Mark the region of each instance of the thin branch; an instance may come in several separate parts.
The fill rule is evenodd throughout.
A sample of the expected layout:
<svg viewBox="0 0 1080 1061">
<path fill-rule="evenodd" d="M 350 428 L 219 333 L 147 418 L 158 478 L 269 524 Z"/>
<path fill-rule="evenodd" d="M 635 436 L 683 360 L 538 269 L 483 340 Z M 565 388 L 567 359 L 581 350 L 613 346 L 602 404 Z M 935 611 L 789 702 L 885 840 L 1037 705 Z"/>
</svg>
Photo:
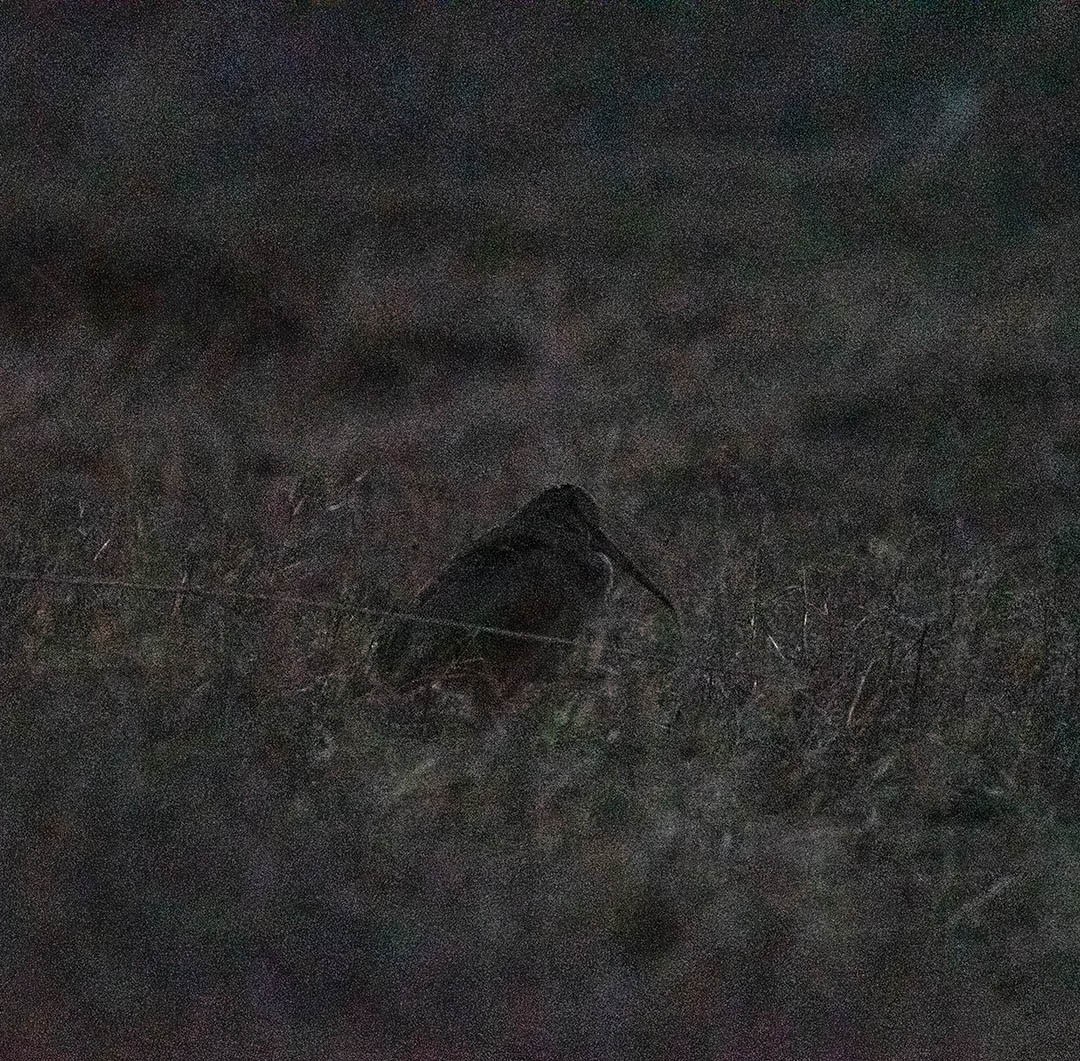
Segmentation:
<svg viewBox="0 0 1080 1061">
<path fill-rule="evenodd" d="M 433 618 L 399 610 L 357 605 L 292 595 L 229 590 L 190 584 L 145 583 L 84 576 L 65 576 L 0 570 L 0 580 L 28 585 L 83 588 L 168 596 L 188 596 L 225 603 L 248 603 L 291 606 L 296 608 L 359 614 L 374 618 L 399 620 L 433 627 L 462 630 L 471 633 L 571 648 L 594 643 L 578 640 L 450 619 Z M 611 644 L 609 639 L 602 639 L 601 654 L 672 665 L 686 665 L 681 658 L 671 654 L 640 651 Z M 698 671 L 726 673 L 728 669 L 717 664 L 694 663 L 691 668 Z"/>
<path fill-rule="evenodd" d="M 848 711 L 846 721 L 846 726 L 850 729 L 852 725 L 856 710 L 861 699 L 863 691 L 867 678 L 877 661 L 876 658 L 871 660 L 862 673 L 859 680 Z"/>
</svg>

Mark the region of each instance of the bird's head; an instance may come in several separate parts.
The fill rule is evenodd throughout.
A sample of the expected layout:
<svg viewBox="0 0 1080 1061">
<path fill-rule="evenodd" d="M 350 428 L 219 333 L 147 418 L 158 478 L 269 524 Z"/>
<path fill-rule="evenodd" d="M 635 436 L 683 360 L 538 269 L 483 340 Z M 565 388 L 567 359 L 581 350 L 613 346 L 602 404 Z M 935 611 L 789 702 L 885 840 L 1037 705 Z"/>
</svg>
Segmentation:
<svg viewBox="0 0 1080 1061">
<path fill-rule="evenodd" d="M 608 534 L 601 525 L 600 511 L 595 501 L 584 489 L 570 483 L 547 489 L 522 511 L 521 516 L 535 520 L 541 520 L 587 535 L 593 549 L 604 556 L 614 568 L 621 570 L 649 592 L 677 617 L 677 611 L 668 597 L 644 572 L 641 568 Z"/>
</svg>

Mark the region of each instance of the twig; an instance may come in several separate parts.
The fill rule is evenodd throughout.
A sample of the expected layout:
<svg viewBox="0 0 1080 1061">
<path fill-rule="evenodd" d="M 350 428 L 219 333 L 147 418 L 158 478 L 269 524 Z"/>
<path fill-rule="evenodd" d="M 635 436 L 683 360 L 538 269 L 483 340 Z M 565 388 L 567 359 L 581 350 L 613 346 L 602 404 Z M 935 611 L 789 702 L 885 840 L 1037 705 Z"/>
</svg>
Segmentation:
<svg viewBox="0 0 1080 1061">
<path fill-rule="evenodd" d="M 786 663 L 790 662 L 773 634 L 767 635 L 767 640 L 771 645 L 779 657 Z"/>
<path fill-rule="evenodd" d="M 401 620 L 417 624 L 561 647 L 576 647 L 592 643 L 563 637 L 531 633 L 512 629 L 448 619 L 438 619 L 399 610 L 357 605 L 292 595 L 218 589 L 211 587 L 187 584 L 144 583 L 84 576 L 65 576 L 0 570 L 0 580 L 24 584 L 120 591 L 164 596 L 183 595 L 225 603 L 251 603 L 360 614 L 373 618 Z M 675 666 L 685 663 L 680 657 L 667 653 L 640 651 L 611 644 L 609 639 L 603 639 L 602 653 L 635 660 L 663 663 Z M 729 669 L 717 664 L 696 663 L 689 666 L 698 671 L 727 673 Z"/>
<path fill-rule="evenodd" d="M 915 670 L 909 704 L 909 716 L 914 717 L 918 703 L 918 697 L 921 677 L 924 645 L 930 623 L 926 622 L 922 627 L 917 646 Z"/>
<path fill-rule="evenodd" d="M 801 636 L 801 644 L 802 654 L 805 658 L 808 652 L 809 598 L 808 585 L 806 568 L 804 564 L 801 569 L 801 578 L 803 598 L 803 612 Z"/>
<path fill-rule="evenodd" d="M 847 728 L 851 727 L 856 710 L 861 698 L 866 681 L 869 674 L 877 662 L 876 658 L 871 660 L 863 671 L 858 683 L 847 714 L 846 723 Z"/>
<path fill-rule="evenodd" d="M 943 935 L 954 930 L 964 919 L 979 911 L 997 897 L 1016 883 L 1017 876 L 1012 874 L 1006 874 L 995 881 L 984 891 L 959 907 L 934 934 L 934 938 L 938 938 Z"/>
</svg>

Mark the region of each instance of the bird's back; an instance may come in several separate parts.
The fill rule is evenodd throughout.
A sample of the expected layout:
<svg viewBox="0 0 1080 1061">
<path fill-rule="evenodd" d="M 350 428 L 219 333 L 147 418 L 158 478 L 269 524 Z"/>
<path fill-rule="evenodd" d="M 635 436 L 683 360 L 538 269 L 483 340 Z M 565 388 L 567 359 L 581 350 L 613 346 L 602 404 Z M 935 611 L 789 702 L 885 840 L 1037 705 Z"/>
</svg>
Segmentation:
<svg viewBox="0 0 1080 1061">
<path fill-rule="evenodd" d="M 477 664 L 504 679 L 528 680 L 566 654 L 558 646 L 537 639 L 547 637 L 572 640 L 605 592 L 610 573 L 585 554 L 536 537 L 520 534 L 487 539 L 451 562 L 377 641 L 372 651 L 376 670 L 386 679 L 400 684 Z M 514 637 L 515 632 L 534 637 Z"/>
</svg>

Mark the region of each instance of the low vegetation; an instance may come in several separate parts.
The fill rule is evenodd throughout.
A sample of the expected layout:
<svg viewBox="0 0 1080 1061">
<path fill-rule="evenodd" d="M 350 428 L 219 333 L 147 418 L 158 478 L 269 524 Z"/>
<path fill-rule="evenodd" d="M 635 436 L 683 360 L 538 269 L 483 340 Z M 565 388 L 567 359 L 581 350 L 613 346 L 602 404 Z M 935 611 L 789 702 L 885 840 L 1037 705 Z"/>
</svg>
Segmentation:
<svg viewBox="0 0 1080 1061">
<path fill-rule="evenodd" d="M 619 58 L 589 19 L 546 30 L 568 47 L 563 65 L 530 51 L 529 20 L 454 39 L 452 65 L 502 45 L 531 61 L 538 88 L 530 103 L 482 64 L 454 89 L 458 115 L 428 86 L 438 35 L 422 21 L 367 23 L 314 5 L 255 47 L 211 48 L 212 18 L 156 26 L 151 8 L 128 39 L 103 15 L 91 47 L 56 13 L 24 41 L 23 61 L 44 64 L 63 45 L 108 59 L 56 78 L 38 109 L 39 139 L 3 148 L 23 176 L 0 246 L 0 569 L 60 580 L 0 581 L 0 1055 L 16 1058 L 1071 1058 L 1080 1029 L 1080 669 L 1078 278 L 1075 190 L 1055 142 L 1017 144 L 1025 107 L 1051 106 L 1063 63 L 1045 14 L 971 37 L 1019 59 L 1014 83 L 987 59 L 970 125 L 924 154 L 897 132 L 943 82 L 944 45 L 901 93 L 902 64 L 862 71 L 881 93 L 787 83 L 809 111 L 746 88 L 739 117 L 686 127 L 672 118 L 731 86 L 684 84 L 656 41 L 689 48 L 694 16 L 638 13 L 653 29 L 620 24 L 631 58 Z M 683 614 L 682 639 L 632 585 L 622 586 L 562 677 L 521 695 L 493 726 L 416 717 L 364 667 L 378 612 L 410 596 L 446 559 L 546 485 L 579 482 L 630 535 Z M 384 78 L 393 39 L 403 58 L 398 109 L 350 111 L 333 88 L 347 29 Z M 283 59 L 313 76 L 308 95 L 270 91 Z M 232 91 L 250 140 L 222 141 Z M 915 21 L 903 28 L 909 59 L 936 37 Z M 140 80 L 147 62 L 174 56 L 168 85 Z M 853 60 L 842 32 L 823 18 L 807 22 Z M 868 13 L 849 24 L 872 41 L 890 27 Z M 514 148 L 489 129 L 539 128 Z M 744 88 L 754 58 L 729 47 Z M 408 146 L 423 126 L 427 156 Z"/>
</svg>

